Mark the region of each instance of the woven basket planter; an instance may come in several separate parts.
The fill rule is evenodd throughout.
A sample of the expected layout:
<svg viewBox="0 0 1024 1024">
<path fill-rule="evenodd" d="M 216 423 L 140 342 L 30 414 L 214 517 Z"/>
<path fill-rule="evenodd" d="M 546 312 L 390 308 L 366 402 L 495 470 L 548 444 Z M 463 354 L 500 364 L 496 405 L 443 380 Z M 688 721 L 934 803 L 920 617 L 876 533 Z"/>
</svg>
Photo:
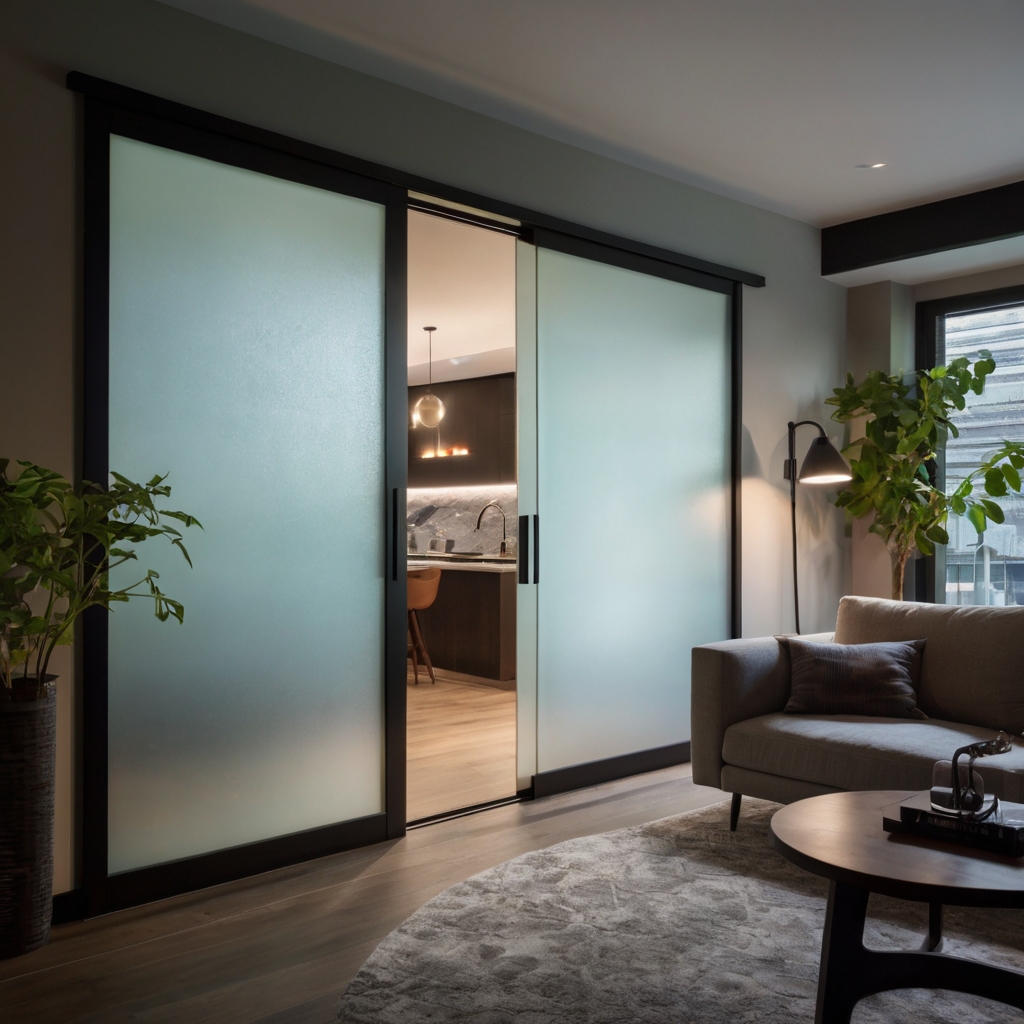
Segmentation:
<svg viewBox="0 0 1024 1024">
<path fill-rule="evenodd" d="M 48 696 L 37 701 L 0 700 L 0 959 L 21 955 L 42 946 L 48 940 L 52 913 L 53 837 L 56 740 L 56 693 L 52 681 L 47 681 Z"/>
</svg>

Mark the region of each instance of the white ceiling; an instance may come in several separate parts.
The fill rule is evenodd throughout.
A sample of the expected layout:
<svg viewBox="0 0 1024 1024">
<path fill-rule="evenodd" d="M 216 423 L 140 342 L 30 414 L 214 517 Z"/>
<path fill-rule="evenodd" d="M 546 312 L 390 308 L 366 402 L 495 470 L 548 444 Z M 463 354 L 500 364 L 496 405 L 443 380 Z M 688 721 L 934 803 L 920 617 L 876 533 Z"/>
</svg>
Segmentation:
<svg viewBox="0 0 1024 1024">
<path fill-rule="evenodd" d="M 410 210 L 408 245 L 408 344 L 409 384 L 427 383 L 428 337 L 423 327 L 434 325 L 432 379 L 437 382 L 515 371 L 516 294 L 515 237 Z"/>
<path fill-rule="evenodd" d="M 168 0 L 174 6 L 643 167 L 822 226 L 1024 178 L 1024 2 L 1020 0 L 520 0 L 505 3 L 458 0 Z M 886 162 L 881 170 L 858 170 L 857 163 Z"/>
</svg>

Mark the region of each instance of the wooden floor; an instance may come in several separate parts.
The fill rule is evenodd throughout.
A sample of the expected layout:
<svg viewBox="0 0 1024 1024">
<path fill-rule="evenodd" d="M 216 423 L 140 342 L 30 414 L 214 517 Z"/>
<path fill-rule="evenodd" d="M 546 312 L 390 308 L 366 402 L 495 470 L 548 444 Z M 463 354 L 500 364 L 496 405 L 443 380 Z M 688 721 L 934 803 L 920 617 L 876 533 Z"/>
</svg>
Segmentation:
<svg viewBox="0 0 1024 1024">
<path fill-rule="evenodd" d="M 471 806 L 516 795 L 516 692 L 452 679 L 438 668 L 434 685 L 422 670 L 419 685 L 413 685 L 409 672 L 407 724 L 407 756 L 408 772 L 407 817 L 412 821 L 453 809 Z"/>
<path fill-rule="evenodd" d="M 509 858 L 571 838 L 629 826 L 722 800 L 721 792 L 693 786 L 687 765 L 544 799 L 510 805 L 414 830 L 402 839 L 338 855 L 150 905 L 55 929 L 49 945 L 25 957 L 0 962 L 0 1020 L 5 1024 L 141 1022 L 148 1024 L 326 1024 L 334 1019 L 343 990 L 378 942 L 428 899 L 449 886 Z"/>
</svg>

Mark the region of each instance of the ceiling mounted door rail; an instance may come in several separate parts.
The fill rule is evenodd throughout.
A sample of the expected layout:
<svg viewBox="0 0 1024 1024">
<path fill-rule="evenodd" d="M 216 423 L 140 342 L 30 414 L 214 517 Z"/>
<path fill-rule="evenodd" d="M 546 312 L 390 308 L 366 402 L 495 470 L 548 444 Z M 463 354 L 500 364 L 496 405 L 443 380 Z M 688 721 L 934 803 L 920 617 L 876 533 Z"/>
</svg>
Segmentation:
<svg viewBox="0 0 1024 1024">
<path fill-rule="evenodd" d="M 522 237 L 523 229 L 521 225 L 516 225 L 475 213 L 410 196 L 408 203 L 409 209 L 495 231 L 517 237 Z"/>
<path fill-rule="evenodd" d="M 676 252 L 662 247 L 624 237 L 504 202 L 336 151 L 225 117 L 210 113 L 73 70 L 67 76 L 67 88 L 119 106 L 245 140 L 416 192 L 480 209 L 521 222 L 524 228 L 541 229 L 571 236 L 698 272 L 730 282 L 763 288 L 766 280 L 762 275 Z M 459 211 L 447 211 L 447 216 Z"/>
<path fill-rule="evenodd" d="M 594 242 L 574 235 L 536 227 L 527 239 L 540 248 L 544 248 L 614 266 L 732 296 L 735 282 L 720 276 L 616 246 Z"/>
</svg>

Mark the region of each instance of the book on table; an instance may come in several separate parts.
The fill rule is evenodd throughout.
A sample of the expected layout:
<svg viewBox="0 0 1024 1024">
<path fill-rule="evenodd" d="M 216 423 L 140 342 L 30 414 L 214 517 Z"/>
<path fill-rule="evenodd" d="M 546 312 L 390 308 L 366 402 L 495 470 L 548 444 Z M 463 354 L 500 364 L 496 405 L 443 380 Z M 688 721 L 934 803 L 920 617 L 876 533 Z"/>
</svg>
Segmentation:
<svg viewBox="0 0 1024 1024">
<path fill-rule="evenodd" d="M 972 820 L 969 815 L 959 815 L 954 812 L 943 813 L 934 809 L 929 791 L 925 791 L 890 806 L 883 811 L 883 829 L 887 832 L 959 844 L 1015 858 L 1024 856 L 1024 804 L 1000 801 L 994 812 L 983 820 Z"/>
</svg>

